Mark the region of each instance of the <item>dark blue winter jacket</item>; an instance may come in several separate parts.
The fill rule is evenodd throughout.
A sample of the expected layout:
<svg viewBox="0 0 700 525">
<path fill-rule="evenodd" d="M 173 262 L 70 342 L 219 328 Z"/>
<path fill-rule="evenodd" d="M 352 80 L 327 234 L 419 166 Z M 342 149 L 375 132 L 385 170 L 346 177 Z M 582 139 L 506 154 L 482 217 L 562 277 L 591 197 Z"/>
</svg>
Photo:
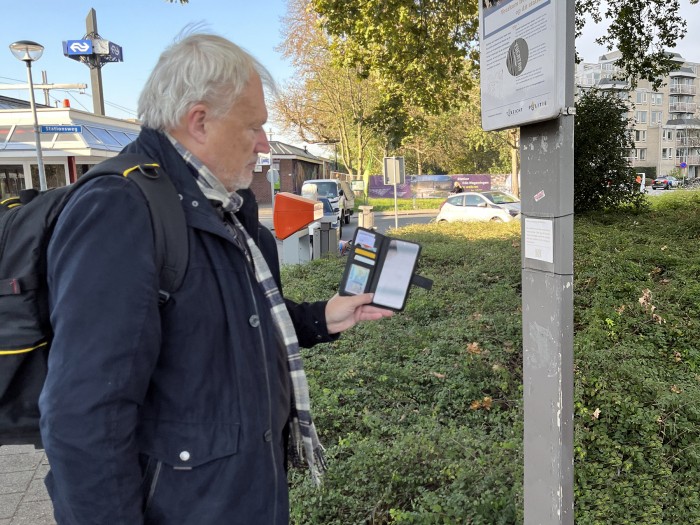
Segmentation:
<svg viewBox="0 0 700 525">
<path fill-rule="evenodd" d="M 48 377 L 40 400 L 42 436 L 51 469 L 46 481 L 58 524 L 277 525 L 289 523 L 285 458 L 286 425 L 290 403 L 290 390 L 285 354 L 279 345 L 269 309 L 248 262 L 197 185 L 193 173 L 163 135 L 147 128 L 127 150 L 146 154 L 163 167 L 179 191 L 188 227 L 189 263 L 184 283 L 161 310 L 158 305 L 158 269 L 155 261 L 151 221 L 145 199 L 133 182 L 122 176 L 99 177 L 77 190 L 58 220 L 48 251 L 51 318 L 55 334 L 50 354 Z M 287 302 L 302 347 L 329 340 L 325 322 L 325 303 L 297 304 Z M 257 241 L 279 283 L 278 255 L 272 234 L 259 224 L 253 194 L 244 191 L 245 205 L 237 215 Z"/>
</svg>

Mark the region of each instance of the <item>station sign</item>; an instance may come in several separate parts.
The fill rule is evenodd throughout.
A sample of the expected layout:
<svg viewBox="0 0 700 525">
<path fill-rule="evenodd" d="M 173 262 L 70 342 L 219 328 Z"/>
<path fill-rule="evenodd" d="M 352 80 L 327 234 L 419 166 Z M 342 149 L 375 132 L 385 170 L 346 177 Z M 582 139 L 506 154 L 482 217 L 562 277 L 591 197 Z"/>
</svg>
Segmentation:
<svg viewBox="0 0 700 525">
<path fill-rule="evenodd" d="M 93 38 L 95 39 L 71 40 L 63 41 L 63 54 L 68 58 L 88 64 L 100 64 L 115 62 L 123 62 L 123 51 L 122 47 L 115 43 L 101 38 Z"/>
<path fill-rule="evenodd" d="M 63 42 L 63 51 L 64 55 L 69 57 L 78 56 L 91 55 L 93 52 L 93 46 L 91 40 L 68 40 Z"/>
</svg>

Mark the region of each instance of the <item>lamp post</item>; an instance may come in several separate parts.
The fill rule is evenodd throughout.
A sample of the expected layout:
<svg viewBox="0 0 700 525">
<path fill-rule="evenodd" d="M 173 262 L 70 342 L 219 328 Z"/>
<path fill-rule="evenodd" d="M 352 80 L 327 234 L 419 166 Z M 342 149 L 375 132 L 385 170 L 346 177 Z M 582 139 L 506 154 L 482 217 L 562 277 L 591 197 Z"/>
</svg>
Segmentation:
<svg viewBox="0 0 700 525">
<path fill-rule="evenodd" d="M 329 139 L 324 142 L 314 142 L 309 144 L 314 145 L 334 145 L 334 150 L 335 158 L 333 166 L 334 170 L 332 171 L 337 172 L 338 170 L 337 145 L 340 141 L 339 139 Z"/>
<path fill-rule="evenodd" d="M 26 63 L 29 87 L 30 99 L 30 105 L 33 116 L 37 158 L 40 186 L 40 190 L 43 191 L 47 189 L 46 177 L 44 169 L 42 154 L 38 121 L 34 96 L 34 90 L 31 69 L 31 63 L 39 59 L 43 53 L 44 47 L 36 42 L 25 40 L 15 42 L 9 46 L 12 53 L 17 59 Z"/>
</svg>

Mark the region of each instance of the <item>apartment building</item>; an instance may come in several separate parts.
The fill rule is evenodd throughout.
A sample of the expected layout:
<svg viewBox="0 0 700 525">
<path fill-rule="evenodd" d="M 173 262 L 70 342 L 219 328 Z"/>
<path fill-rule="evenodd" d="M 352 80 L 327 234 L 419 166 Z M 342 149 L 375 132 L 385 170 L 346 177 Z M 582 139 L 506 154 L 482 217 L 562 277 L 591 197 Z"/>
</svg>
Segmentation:
<svg viewBox="0 0 700 525">
<path fill-rule="evenodd" d="M 577 64 L 576 83 L 578 89 L 598 88 L 616 91 L 629 102 L 632 138 L 635 144 L 634 150 L 630 152 L 630 163 L 637 171 L 646 173 L 647 178 L 666 175 L 677 169 L 681 178 L 691 179 L 700 177 L 700 116 L 696 97 L 698 90 L 698 63 L 690 62 L 677 53 L 670 53 L 671 58 L 679 64 L 679 68 L 663 79 L 663 84 L 655 91 L 649 82 L 642 80 L 633 91 L 627 82 L 619 80 L 618 71 L 613 62 L 620 57 L 620 52 L 616 51 L 600 57 L 598 63 Z"/>
</svg>

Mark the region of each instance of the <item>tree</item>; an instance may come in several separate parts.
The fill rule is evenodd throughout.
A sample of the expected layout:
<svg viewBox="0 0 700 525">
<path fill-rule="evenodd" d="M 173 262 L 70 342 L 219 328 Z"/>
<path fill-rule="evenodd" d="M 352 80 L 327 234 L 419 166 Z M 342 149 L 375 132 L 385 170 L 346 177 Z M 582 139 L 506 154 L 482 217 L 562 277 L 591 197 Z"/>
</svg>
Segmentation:
<svg viewBox="0 0 700 525">
<path fill-rule="evenodd" d="M 398 147 L 406 136 L 417 129 L 416 121 L 411 118 L 409 108 L 416 107 L 428 113 L 438 113 L 465 99 L 476 78 L 471 72 L 477 56 L 477 2 L 473 0 L 311 0 L 312 7 L 320 16 L 320 22 L 331 37 L 333 54 L 338 63 L 356 69 L 359 75 L 366 78 L 374 74 L 381 99 L 380 105 L 372 121 L 373 128 L 386 137 L 388 148 Z"/>
<path fill-rule="evenodd" d="M 371 150 L 378 148 L 377 135 L 369 123 L 379 103 L 376 89 L 371 78 L 360 78 L 354 68 L 342 68 L 331 60 L 329 49 L 330 43 L 326 35 L 317 23 L 317 16 L 309 7 L 309 0 L 290 0 L 284 21 L 285 37 L 280 49 L 285 57 L 290 58 L 297 72 L 296 79 L 279 92 L 271 102 L 271 107 L 277 118 L 287 127 L 295 131 L 305 142 L 314 143 L 334 144 L 339 157 L 350 173 L 364 174 L 373 157 Z"/>
<path fill-rule="evenodd" d="M 412 172 L 421 174 L 425 166 L 426 172 L 439 173 L 503 173 L 510 170 L 510 138 L 507 132 L 486 132 L 481 128 L 480 113 L 478 105 L 478 88 L 474 85 L 475 94 L 466 101 L 455 108 L 436 115 L 422 115 L 423 125 L 419 132 L 412 134 L 406 138 L 399 152 L 405 156 L 407 166 L 416 167 Z"/>
<path fill-rule="evenodd" d="M 574 140 L 575 157 L 574 162 L 574 204 L 575 212 L 617 208 L 628 205 L 642 206 L 645 201 L 644 195 L 639 192 L 635 184 L 635 173 L 627 159 L 634 146 L 628 126 L 626 101 L 620 98 L 613 92 L 590 90 L 583 93 L 577 101 Z"/>
<path fill-rule="evenodd" d="M 634 87 L 640 79 L 648 80 L 655 90 L 659 87 L 663 77 L 679 66 L 673 62 L 668 52 L 687 32 L 687 24 L 678 14 L 680 8 L 679 0 L 608 0 L 605 12 L 601 14 L 601 2 L 597 0 L 576 0 L 576 37 L 580 36 L 588 14 L 593 22 L 600 23 L 604 17 L 610 20 L 608 33 L 597 39 L 596 43 L 606 46 L 608 52 L 618 48 L 622 55 L 614 64 L 624 72 L 624 77 Z M 690 0 L 691 4 L 697 4 L 699 0 Z"/>
<path fill-rule="evenodd" d="M 478 66 L 478 0 L 310 0 L 323 26 L 333 39 L 333 51 L 338 62 L 355 65 L 362 76 L 376 73 L 384 106 L 394 119 L 384 123 L 386 131 L 401 141 L 412 130 L 402 129 L 402 108 L 416 106 L 430 113 L 440 112 L 464 100 L 473 81 L 472 69 Z M 619 48 L 622 54 L 618 62 L 633 84 L 640 78 L 655 82 L 675 67 L 663 50 L 672 47 L 686 32 L 686 23 L 678 16 L 679 0 L 609 0 L 603 13 L 598 0 L 577 0 L 576 5 L 576 27 L 579 36 L 589 14 L 595 24 L 606 18 L 611 22 L 608 34 L 600 40 L 606 46 Z"/>
</svg>

